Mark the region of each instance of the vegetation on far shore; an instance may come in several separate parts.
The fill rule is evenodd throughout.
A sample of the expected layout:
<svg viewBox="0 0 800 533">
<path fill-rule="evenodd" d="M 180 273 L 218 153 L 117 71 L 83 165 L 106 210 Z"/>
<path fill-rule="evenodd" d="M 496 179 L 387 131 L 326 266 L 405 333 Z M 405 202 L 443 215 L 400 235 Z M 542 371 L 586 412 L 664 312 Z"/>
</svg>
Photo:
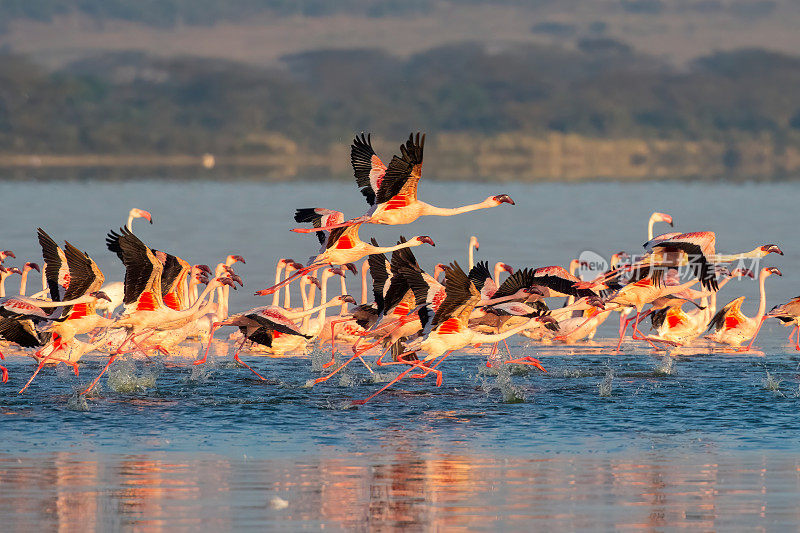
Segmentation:
<svg viewBox="0 0 800 533">
<path fill-rule="evenodd" d="M 0 55 L 0 163 L 20 154 L 189 155 L 213 154 L 218 158 L 274 157 L 317 164 L 329 154 L 343 155 L 354 132 L 374 131 L 377 146 L 387 160 L 410 131 L 424 130 L 439 153 L 480 173 L 510 160 L 524 177 L 536 158 L 540 169 L 528 175 L 568 176 L 570 164 L 582 168 L 574 175 L 626 172 L 632 176 L 657 174 L 681 167 L 683 176 L 715 169 L 721 172 L 794 172 L 800 169 L 800 58 L 753 48 L 701 57 L 680 70 L 610 38 L 581 40 L 577 49 L 525 45 L 490 50 L 473 42 L 436 48 L 404 59 L 373 50 L 319 51 L 285 57 L 282 68 L 261 68 L 228 61 L 196 58 L 159 58 L 132 52 L 110 54 L 84 59 L 52 73 L 15 54 Z M 543 168 L 542 153 L 550 154 Z"/>
</svg>

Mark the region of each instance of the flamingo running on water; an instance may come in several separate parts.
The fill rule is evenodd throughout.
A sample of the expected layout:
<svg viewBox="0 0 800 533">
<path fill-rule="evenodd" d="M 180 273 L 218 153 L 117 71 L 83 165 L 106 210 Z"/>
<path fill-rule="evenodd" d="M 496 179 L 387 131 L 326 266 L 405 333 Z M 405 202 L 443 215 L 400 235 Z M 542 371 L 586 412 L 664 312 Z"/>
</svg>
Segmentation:
<svg viewBox="0 0 800 533">
<path fill-rule="evenodd" d="M 766 278 L 774 274 L 782 277 L 781 271 L 774 267 L 763 267 L 759 274 L 759 283 L 760 299 L 756 316 L 752 318 L 745 316 L 741 311 L 741 305 L 746 297 L 742 296 L 732 301 L 722 308 L 709 322 L 707 331 L 713 331 L 707 338 L 719 343 L 739 347 L 743 343 L 755 336 L 764 315 L 766 303 L 765 284 Z"/>
</svg>

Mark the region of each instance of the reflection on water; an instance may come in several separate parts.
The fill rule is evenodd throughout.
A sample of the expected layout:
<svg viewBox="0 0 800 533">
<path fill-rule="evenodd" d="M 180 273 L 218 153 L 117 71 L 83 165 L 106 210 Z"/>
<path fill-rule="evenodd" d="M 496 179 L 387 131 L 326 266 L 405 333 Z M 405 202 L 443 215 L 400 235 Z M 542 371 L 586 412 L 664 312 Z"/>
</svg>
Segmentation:
<svg viewBox="0 0 800 533">
<path fill-rule="evenodd" d="M 0 458 L 0 501 L 6 530 L 80 530 L 126 528 L 165 530 L 176 526 L 207 529 L 274 526 L 298 529 L 386 527 L 495 529 L 499 522 L 509 529 L 588 529 L 644 527 L 743 528 L 783 528 L 800 520 L 800 506 L 795 498 L 800 482 L 798 458 L 785 454 L 707 455 L 687 457 L 657 453 L 628 457 L 557 456 L 526 458 L 441 454 L 413 455 L 399 445 L 388 457 L 359 455 L 323 456 L 310 461 L 251 460 L 218 456 L 148 454 L 83 456 L 67 452 Z M 289 505 L 275 505 L 283 499 Z"/>
</svg>

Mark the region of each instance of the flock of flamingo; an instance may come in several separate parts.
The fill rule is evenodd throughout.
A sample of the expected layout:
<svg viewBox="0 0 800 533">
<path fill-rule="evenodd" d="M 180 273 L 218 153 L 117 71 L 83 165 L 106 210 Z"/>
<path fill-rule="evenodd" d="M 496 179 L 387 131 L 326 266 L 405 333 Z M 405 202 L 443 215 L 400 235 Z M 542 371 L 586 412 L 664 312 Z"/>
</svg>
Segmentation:
<svg viewBox="0 0 800 533">
<path fill-rule="evenodd" d="M 504 263 L 473 262 L 478 239 L 469 239 L 467 271 L 456 262 L 437 264 L 431 274 L 420 266 L 410 249 L 435 243 L 429 236 L 401 237 L 396 245 L 385 247 L 362 241 L 358 232 L 363 224 L 405 225 L 422 216 L 451 216 L 515 202 L 503 193 L 478 203 L 448 210 L 418 200 L 425 136 L 412 134 L 386 166 L 374 152 L 369 134 L 355 137 L 350 149 L 355 179 L 370 208 L 364 215 L 346 221 L 341 212 L 322 208 L 298 208 L 294 219 L 312 225 L 291 231 L 316 234 L 322 248 L 303 265 L 285 257 L 277 261 L 274 285 L 255 294 L 272 296 L 272 304 L 228 315 L 229 290 L 243 284 L 233 267 L 244 258 L 232 254 L 212 269 L 205 265 L 193 265 L 175 255 L 150 248 L 132 232 L 134 218 L 153 219 L 148 211 L 132 209 L 125 227 L 109 232 L 105 244 L 125 265 L 124 282 L 108 283 L 92 257 L 66 241 L 62 248 L 41 227 L 37 230 L 45 267 L 27 261 L 21 270 L 4 264 L 14 253 L 0 251 L 0 336 L 3 350 L 13 343 L 39 363 L 21 394 L 45 365 L 68 364 L 79 374 L 78 361 L 90 350 L 108 354 L 108 363 L 81 394 L 89 393 L 116 358 L 124 354 L 165 355 L 186 340 L 198 340 L 207 348 L 194 365 L 204 364 L 218 327 L 236 326 L 234 359 L 261 379 L 266 379 L 238 357 L 245 346 L 275 355 L 305 353 L 314 342 L 331 345 L 331 360 L 323 365 L 327 373 L 312 383 L 322 383 L 358 359 L 371 373 L 374 366 L 399 365 L 402 371 L 373 395 L 354 403 L 363 404 L 406 376 L 422 378 L 434 373 L 437 387 L 442 381 L 441 363 L 453 353 L 470 345 L 492 344 L 486 364 L 527 364 L 545 372 L 540 361 L 532 357 L 517 357 L 501 358 L 497 344 L 518 333 L 537 341 L 575 343 L 593 338 L 599 325 L 613 313 L 619 313 L 619 351 L 630 325 L 633 339 L 644 340 L 656 350 L 690 344 L 703 335 L 714 342 L 749 351 L 765 319 L 774 318 L 793 327 L 789 340 L 800 351 L 800 296 L 766 312 L 765 279 L 781 270 L 767 266 L 756 272 L 740 267 L 742 260 L 783 253 L 776 244 L 761 245 L 748 252 L 724 256 L 715 252 L 715 234 L 709 231 L 652 235 L 655 222 L 674 224 L 670 215 L 654 212 L 649 221 L 647 241 L 641 254 L 613 253 L 607 270 L 586 281 L 574 275 L 582 262 L 574 259 L 568 267 L 513 268 Z M 742 296 L 717 311 L 716 292 L 733 278 L 758 277 L 761 299 L 756 317 L 747 317 L 741 312 Z M 360 272 L 361 304 L 346 292 L 345 272 Z M 41 271 L 42 292 L 25 297 L 29 271 Z M 19 295 L 5 296 L 5 281 L 13 274 L 21 274 Z M 303 307 L 291 307 L 289 285 L 298 279 Z M 328 299 L 327 285 L 331 277 L 339 279 L 342 293 Z M 336 344 L 349 346 L 345 360 L 336 366 Z M 650 315 L 654 334 L 643 334 L 639 324 Z M 339 314 L 327 317 L 327 308 L 340 306 Z M 8 381 L 8 370 L 1 365 L 3 383 Z"/>
</svg>

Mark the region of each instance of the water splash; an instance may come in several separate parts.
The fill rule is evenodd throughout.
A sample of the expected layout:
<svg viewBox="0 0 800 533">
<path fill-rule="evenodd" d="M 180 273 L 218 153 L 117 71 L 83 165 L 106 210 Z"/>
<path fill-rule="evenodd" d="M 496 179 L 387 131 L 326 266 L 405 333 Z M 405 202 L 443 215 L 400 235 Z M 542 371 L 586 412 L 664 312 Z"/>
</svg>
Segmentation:
<svg viewBox="0 0 800 533">
<path fill-rule="evenodd" d="M 766 371 L 766 376 L 763 381 L 763 385 L 765 390 L 772 391 L 783 395 L 780 390 L 780 386 L 783 380 L 777 379 L 768 371 Z"/>
<path fill-rule="evenodd" d="M 598 392 L 600 397 L 610 397 L 612 394 L 614 373 L 612 368 L 608 368 L 605 374 L 604 378 L 598 385 Z"/>
<path fill-rule="evenodd" d="M 107 385 L 112 390 L 118 393 L 125 393 L 142 392 L 148 389 L 154 388 L 156 383 L 156 374 L 151 366 L 143 375 L 138 375 L 137 368 L 135 362 L 131 360 L 122 360 L 111 368 L 108 373 Z"/>
<path fill-rule="evenodd" d="M 499 363 L 487 368 L 484 364 L 480 366 L 477 375 L 481 380 L 481 386 L 484 392 L 488 394 L 496 390 L 500 392 L 503 403 L 521 403 L 525 402 L 526 398 L 521 388 L 514 385 L 512 379 L 512 373 L 513 369 L 508 367 L 520 365 L 510 365 Z M 495 379 L 488 379 L 493 376 Z"/>
<path fill-rule="evenodd" d="M 672 376 L 675 372 L 675 359 L 668 355 L 663 357 L 661 362 L 654 370 L 654 376 Z"/>
<path fill-rule="evenodd" d="M 80 412 L 89 412 L 89 406 L 85 395 L 79 394 L 77 391 L 67 400 L 66 407 L 68 410 Z"/>
</svg>

